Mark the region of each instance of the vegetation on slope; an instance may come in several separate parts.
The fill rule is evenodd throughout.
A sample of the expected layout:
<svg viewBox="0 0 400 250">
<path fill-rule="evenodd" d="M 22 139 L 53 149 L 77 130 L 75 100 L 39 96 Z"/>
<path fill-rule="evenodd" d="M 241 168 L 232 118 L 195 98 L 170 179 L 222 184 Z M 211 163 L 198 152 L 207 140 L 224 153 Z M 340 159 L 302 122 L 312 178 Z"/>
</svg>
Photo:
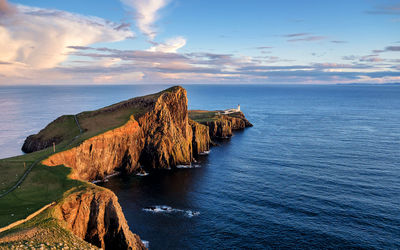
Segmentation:
<svg viewBox="0 0 400 250">
<path fill-rule="evenodd" d="M 68 230 L 61 226 L 59 221 L 53 217 L 53 212 L 54 214 L 53 208 L 49 208 L 30 220 L 7 231 L 0 233 L 0 249 L 97 249 L 97 248 L 76 236 Z"/>
<path fill-rule="evenodd" d="M 131 115 L 139 117 L 151 109 L 153 104 L 162 93 L 166 92 L 170 92 L 178 87 L 173 87 L 158 93 L 141 97 L 134 98 L 93 111 L 82 112 L 76 116 L 84 133 L 81 134 L 77 124 L 73 115 L 65 115 L 58 118 L 47 126 L 37 134 L 33 135 L 36 139 L 45 140 L 52 140 L 57 137 L 56 153 L 67 150 L 78 145 L 87 139 L 115 128 L 121 126 L 126 123 Z M 37 163 L 32 169 L 23 182 L 14 190 L 0 199 L 0 227 L 2 227 L 24 218 L 49 203 L 61 199 L 64 193 L 68 190 L 74 187 L 85 187 L 85 183 L 80 181 L 74 180 L 68 178 L 71 169 L 63 166 L 57 167 L 49 167 Z M 31 165 L 47 158 L 54 153 L 52 145 L 42 150 L 19 156 L 0 160 L 0 195 L 3 194 L 18 182 L 23 174 L 27 171 Z"/>
<path fill-rule="evenodd" d="M 213 111 L 195 110 L 190 110 L 189 113 L 189 118 L 199 123 L 213 121 L 215 121 L 221 118 L 221 116 L 218 111 Z"/>
</svg>

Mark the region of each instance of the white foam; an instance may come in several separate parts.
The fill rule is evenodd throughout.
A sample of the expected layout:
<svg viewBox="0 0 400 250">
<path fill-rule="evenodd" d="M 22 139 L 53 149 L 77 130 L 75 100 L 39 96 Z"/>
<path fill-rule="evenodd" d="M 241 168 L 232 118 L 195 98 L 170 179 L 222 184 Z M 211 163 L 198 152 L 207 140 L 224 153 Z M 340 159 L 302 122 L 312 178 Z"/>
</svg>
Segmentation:
<svg viewBox="0 0 400 250">
<path fill-rule="evenodd" d="M 209 151 L 205 151 L 198 154 L 200 155 L 208 155 L 211 151 L 212 150 L 207 150 Z"/>
<path fill-rule="evenodd" d="M 143 173 L 138 173 L 135 175 L 143 177 L 149 175 L 149 173 L 145 172 Z"/>
<path fill-rule="evenodd" d="M 143 244 L 146 248 L 149 248 L 149 241 L 143 240 L 141 240 Z"/>
<path fill-rule="evenodd" d="M 181 169 L 188 169 L 195 168 L 199 168 L 202 166 L 198 164 L 191 164 L 189 165 L 177 165 L 176 168 Z"/>
<path fill-rule="evenodd" d="M 185 212 L 187 217 L 192 218 L 192 217 L 200 215 L 200 212 L 192 211 L 190 210 L 188 210 Z"/>
<path fill-rule="evenodd" d="M 191 168 L 192 168 L 192 165 L 177 165 L 176 168 L 182 169 Z"/>
<path fill-rule="evenodd" d="M 116 176 L 120 174 L 120 172 L 115 171 L 115 172 L 109 175 L 105 176 L 105 178 L 104 179 L 96 180 L 92 181 L 93 184 L 106 182 L 110 181 L 108 179 L 111 177 Z"/>
<path fill-rule="evenodd" d="M 156 213 L 165 213 L 170 214 L 172 213 L 181 214 L 189 218 L 200 215 L 200 212 L 189 210 L 184 210 L 176 208 L 173 208 L 169 206 L 163 205 L 158 205 L 156 206 L 152 206 L 144 208 L 142 210 L 147 212 Z"/>
</svg>

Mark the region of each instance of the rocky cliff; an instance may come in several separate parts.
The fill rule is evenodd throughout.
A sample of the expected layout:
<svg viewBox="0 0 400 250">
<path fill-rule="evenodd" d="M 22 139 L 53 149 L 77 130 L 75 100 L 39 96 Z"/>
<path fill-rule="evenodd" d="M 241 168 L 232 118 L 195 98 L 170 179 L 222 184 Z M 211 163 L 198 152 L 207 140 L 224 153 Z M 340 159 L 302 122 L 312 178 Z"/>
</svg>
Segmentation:
<svg viewBox="0 0 400 250">
<path fill-rule="evenodd" d="M 224 138 L 232 136 L 232 131 L 252 126 L 241 112 L 228 115 L 222 115 L 217 112 L 197 111 L 201 113 L 214 114 L 210 119 L 203 119 L 199 122 L 189 119 L 189 113 L 187 107 L 187 91 L 181 87 L 174 87 L 157 94 L 141 98 L 136 98 L 95 111 L 90 113 L 90 118 L 98 123 L 100 118 L 92 118 L 101 116 L 114 117 L 115 112 L 128 108 L 132 110 L 142 110 L 134 115 L 130 115 L 129 120 L 120 126 L 86 139 L 77 146 L 52 155 L 42 163 L 49 166 L 63 165 L 73 168 L 71 178 L 90 181 L 101 179 L 117 170 L 131 173 L 143 169 L 150 171 L 157 169 L 169 169 L 181 164 L 186 165 L 191 163 L 196 156 L 210 148 L 211 138 Z M 79 118 L 83 121 L 83 128 L 89 131 L 88 119 Z M 82 114 L 77 117 L 84 117 Z"/>
<path fill-rule="evenodd" d="M 28 153 L 33 152 L 44 149 L 53 145 L 53 143 L 58 144 L 63 141 L 78 134 L 79 130 L 75 124 L 74 116 L 70 115 L 63 115 L 55 120 L 49 124 L 42 130 L 37 134 L 28 136 L 25 140 L 23 146 L 21 148 L 23 152 Z M 59 126 L 62 124 L 66 124 L 65 129 L 63 129 L 63 126 Z"/>
<path fill-rule="evenodd" d="M 97 110 L 57 119 L 37 134 L 28 137 L 24 144 L 26 152 L 36 151 L 50 146 L 54 143 L 59 144 L 62 151 L 54 154 L 41 162 L 45 165 L 52 166 L 64 165 L 73 169 L 70 178 L 88 181 L 101 179 L 117 170 L 129 173 L 138 172 L 144 170 L 151 171 L 157 169 L 169 169 L 181 164 L 189 164 L 201 153 L 209 150 L 212 138 L 230 137 L 233 130 L 241 129 L 252 126 L 240 112 L 229 115 L 222 115 L 216 111 L 199 111 L 201 116 L 196 116 L 196 112 L 190 112 L 200 119 L 189 119 L 186 90 L 181 87 L 174 87 L 156 94 L 132 99 Z M 140 249 L 144 248 L 139 238 L 130 231 L 116 197 L 112 192 L 101 188 L 90 188 L 69 194 L 56 208 L 56 217 L 65 222 L 66 227 L 79 237 L 92 244 L 105 249 Z M 212 115 L 204 119 L 204 113 Z M 83 133 L 79 134 L 82 126 Z"/>
<path fill-rule="evenodd" d="M 123 126 L 106 132 L 97 136 L 87 139 L 78 146 L 62 152 L 54 154 L 42 162 L 45 165 L 52 166 L 63 165 L 73 168 L 70 178 L 89 181 L 103 178 L 107 175 L 113 173 L 115 169 L 125 170 L 131 172 L 138 168 L 138 162 L 143 145 L 142 132 L 138 123 L 132 116 L 129 121 Z"/>
<path fill-rule="evenodd" d="M 103 188 L 94 187 L 80 191 L 74 192 L 66 197 L 63 201 L 54 208 L 54 213 L 55 217 L 62 221 L 70 231 L 80 238 L 102 249 L 146 249 L 139 237 L 131 232 L 117 199 L 113 192 Z"/>
<path fill-rule="evenodd" d="M 147 101 L 146 110 L 137 117 L 131 115 L 128 122 L 119 127 L 92 137 L 84 141 L 78 146 L 53 155 L 43 161 L 43 164 L 50 166 L 63 165 L 73 168 L 72 178 L 89 181 L 103 178 L 117 169 L 131 173 L 143 168 L 149 171 L 156 169 L 168 169 L 180 164 L 190 164 L 193 160 L 193 152 L 199 153 L 209 148 L 209 142 L 207 138 L 206 129 L 200 125 L 196 126 L 189 124 L 187 105 L 187 99 L 186 90 L 180 87 L 174 87 L 155 96 L 152 102 Z M 195 140 L 196 150 L 193 151 L 193 131 L 196 133 Z"/>
<path fill-rule="evenodd" d="M 192 128 L 193 133 L 192 142 L 193 156 L 196 157 L 200 154 L 206 151 L 209 151 L 210 147 L 211 139 L 210 140 L 209 130 L 207 126 L 201 124 L 194 121 L 190 119 L 189 123 Z"/>
<path fill-rule="evenodd" d="M 247 127 L 252 127 L 253 125 L 247 120 L 242 112 L 237 112 L 226 115 L 221 113 L 224 111 L 210 111 L 194 110 L 190 112 L 190 117 L 194 120 L 208 127 L 209 131 L 209 135 L 212 139 L 223 138 L 227 138 L 231 137 L 234 130 L 241 130 Z"/>
</svg>

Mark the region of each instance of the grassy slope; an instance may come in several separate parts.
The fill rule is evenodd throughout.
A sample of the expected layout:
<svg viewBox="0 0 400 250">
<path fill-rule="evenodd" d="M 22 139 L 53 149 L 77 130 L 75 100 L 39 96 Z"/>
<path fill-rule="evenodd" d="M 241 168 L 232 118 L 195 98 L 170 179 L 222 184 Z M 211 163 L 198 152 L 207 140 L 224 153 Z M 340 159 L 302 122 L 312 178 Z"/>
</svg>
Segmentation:
<svg viewBox="0 0 400 250">
<path fill-rule="evenodd" d="M 78 145 L 85 140 L 94 136 L 123 125 L 128 121 L 131 115 L 138 117 L 142 115 L 149 110 L 150 106 L 143 106 L 143 102 L 151 103 L 155 101 L 162 93 L 174 91 L 174 87 L 158 93 L 142 97 L 135 98 L 105 107 L 101 109 L 93 111 L 83 112 L 77 115 L 81 128 L 85 131 L 81 136 L 73 115 L 66 115 L 58 118 L 37 134 L 37 136 L 45 140 L 58 137 L 63 139 L 56 147 L 56 152 L 60 152 L 71 148 Z M 48 167 L 38 163 L 18 188 L 0 199 L 0 228 L 18 220 L 26 218 L 29 214 L 54 201 L 61 199 L 66 191 L 74 187 L 85 187 L 86 183 L 69 179 L 68 176 L 70 169 L 62 166 L 58 167 Z M 54 153 L 52 147 L 43 150 L 24 155 L 0 160 L 0 193 L 3 193 L 15 184 L 32 163 L 38 160 L 43 160 Z M 24 161 L 27 165 L 24 169 Z"/>
<path fill-rule="evenodd" d="M 240 112 L 228 114 L 218 114 L 222 111 L 215 111 L 195 110 L 190 110 L 189 113 L 189 118 L 199 123 L 209 122 L 218 120 L 222 118 L 224 116 L 234 117 L 238 118 L 242 118 L 242 113 Z"/>
<path fill-rule="evenodd" d="M 94 246 L 77 237 L 69 231 L 59 225 L 60 222 L 55 219 L 53 215 L 53 208 L 50 207 L 32 219 L 26 222 L 0 234 L 0 249 L 12 249 L 16 248 L 35 249 L 43 248 L 44 249 L 67 249 L 67 247 L 70 249 L 98 249 Z M 29 236 L 30 241 L 26 240 Z"/>
<path fill-rule="evenodd" d="M 218 115 L 218 111 L 213 111 L 195 110 L 190 110 L 189 113 L 189 118 L 195 121 L 200 123 L 210 121 L 214 121 L 219 119 L 220 117 L 220 115 Z"/>
<path fill-rule="evenodd" d="M 79 134 L 79 130 L 76 125 L 76 123 L 73 115 L 63 115 L 48 125 L 47 127 L 38 133 L 39 137 L 43 140 L 49 140 L 56 137 L 57 138 L 61 138 L 61 140 L 70 140 Z"/>
<path fill-rule="evenodd" d="M 80 133 L 75 121 L 73 115 L 65 115 L 58 118 L 34 136 L 43 140 L 50 140 L 53 138 L 61 138 L 61 142 L 57 144 L 57 147 L 61 147 L 65 150 L 76 146 L 90 138 L 105 132 L 121 126 L 127 122 L 132 114 L 136 119 L 150 110 L 151 106 L 144 106 L 142 102 L 153 103 L 163 92 L 170 92 L 177 87 L 173 87 L 158 93 L 141 97 L 134 98 L 93 111 L 87 111 L 77 114 L 78 121 L 84 133 L 77 137 Z"/>
</svg>

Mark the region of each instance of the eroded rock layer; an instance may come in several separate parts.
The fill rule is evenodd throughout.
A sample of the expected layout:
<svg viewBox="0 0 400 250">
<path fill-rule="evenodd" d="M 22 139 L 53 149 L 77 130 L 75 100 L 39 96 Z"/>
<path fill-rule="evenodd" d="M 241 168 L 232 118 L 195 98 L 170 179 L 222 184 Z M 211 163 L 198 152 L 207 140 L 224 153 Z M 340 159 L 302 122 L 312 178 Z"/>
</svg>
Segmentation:
<svg viewBox="0 0 400 250">
<path fill-rule="evenodd" d="M 189 124 L 187 105 L 187 101 L 186 90 L 180 87 L 174 87 L 158 96 L 151 105 L 150 111 L 146 112 L 136 119 L 132 115 L 128 122 L 120 127 L 106 132 L 86 140 L 76 147 L 53 155 L 43 161 L 44 165 L 52 166 L 63 165 L 73 168 L 71 177 L 77 179 L 90 181 L 103 178 L 118 169 L 131 173 L 138 170 L 141 167 L 147 170 L 160 169 L 168 169 L 180 164 L 190 164 L 193 160 L 193 130 L 195 130 L 197 136 L 196 153 L 209 148 L 209 140 L 202 139 L 200 133 L 205 133 L 202 137 L 204 138 L 208 137 L 205 129 L 197 129 Z M 203 143 L 198 142 L 201 139 Z"/>
<path fill-rule="evenodd" d="M 102 249 L 146 249 L 138 236 L 131 232 L 121 208 L 114 193 L 104 188 L 95 187 L 86 189 L 82 191 L 74 192 L 68 196 L 59 204 L 54 208 L 54 213 L 57 218 L 64 222 L 65 226 L 77 236 L 82 239 Z"/>
<path fill-rule="evenodd" d="M 232 136 L 232 131 L 237 130 L 241 130 L 247 127 L 252 127 L 253 125 L 247 120 L 242 112 L 238 112 L 233 115 L 221 115 L 216 119 L 212 121 L 206 121 L 201 123 L 209 127 L 209 134 L 211 138 L 228 138 Z"/>
</svg>

